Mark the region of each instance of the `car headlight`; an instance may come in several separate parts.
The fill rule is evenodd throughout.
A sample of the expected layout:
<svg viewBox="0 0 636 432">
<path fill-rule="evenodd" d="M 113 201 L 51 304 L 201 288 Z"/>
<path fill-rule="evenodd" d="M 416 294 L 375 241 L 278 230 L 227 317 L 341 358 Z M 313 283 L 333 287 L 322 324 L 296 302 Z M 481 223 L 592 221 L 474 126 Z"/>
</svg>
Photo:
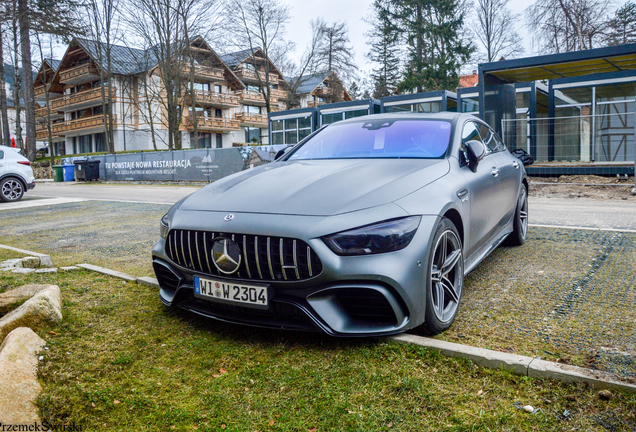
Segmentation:
<svg viewBox="0 0 636 432">
<path fill-rule="evenodd" d="M 160 223 L 160 234 L 163 239 L 167 238 L 170 226 L 169 222 L 168 213 L 167 213 L 161 218 Z"/>
<path fill-rule="evenodd" d="M 329 246 L 332 251 L 338 255 L 344 256 L 349 255 L 363 255 L 384 253 L 400 250 L 408 246 L 415 234 L 421 219 L 420 215 L 403 218 L 390 220 L 338 233 L 323 237 L 323 241 Z"/>
</svg>

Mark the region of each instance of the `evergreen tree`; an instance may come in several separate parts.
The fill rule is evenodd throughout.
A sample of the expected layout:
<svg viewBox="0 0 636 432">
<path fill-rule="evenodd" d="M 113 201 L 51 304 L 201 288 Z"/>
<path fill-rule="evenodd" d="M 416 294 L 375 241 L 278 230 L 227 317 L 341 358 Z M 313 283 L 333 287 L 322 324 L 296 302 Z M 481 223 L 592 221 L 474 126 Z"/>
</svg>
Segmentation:
<svg viewBox="0 0 636 432">
<path fill-rule="evenodd" d="M 461 66 L 466 63 L 475 49 L 472 43 L 461 38 L 464 26 L 465 6 L 460 0 L 394 0 L 386 4 L 375 4 L 376 8 L 380 7 L 380 13 L 385 15 L 395 26 L 406 46 L 408 57 L 407 66 L 402 79 L 398 86 L 398 91 L 425 91 L 456 88 L 459 82 L 458 72 Z"/>
<path fill-rule="evenodd" d="M 371 48 L 367 55 L 371 62 L 379 66 L 371 72 L 371 77 L 373 81 L 373 97 L 378 99 L 393 94 L 400 79 L 400 47 L 398 42 L 399 34 L 396 27 L 391 23 L 390 18 L 386 12 L 389 4 L 388 0 L 376 0 L 374 4 L 374 16 L 369 21 L 373 30 L 366 34 L 368 41 L 367 43 Z"/>
<path fill-rule="evenodd" d="M 615 13 L 614 18 L 609 21 L 606 42 L 609 46 L 636 42 L 636 4 L 631 1 L 628 1 L 620 8 Z"/>
</svg>

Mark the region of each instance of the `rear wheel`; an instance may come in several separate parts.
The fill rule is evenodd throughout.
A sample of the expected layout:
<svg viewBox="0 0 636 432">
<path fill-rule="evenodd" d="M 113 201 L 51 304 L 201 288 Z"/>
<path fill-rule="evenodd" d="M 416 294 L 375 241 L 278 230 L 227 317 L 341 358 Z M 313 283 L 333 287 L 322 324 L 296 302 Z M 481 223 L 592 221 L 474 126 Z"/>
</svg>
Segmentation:
<svg viewBox="0 0 636 432">
<path fill-rule="evenodd" d="M 21 199 L 24 193 L 24 187 L 22 183 L 17 179 L 12 177 L 8 177 L 0 181 L 0 200 L 4 202 L 10 202 L 17 201 Z"/>
<path fill-rule="evenodd" d="M 424 332 L 430 335 L 434 335 L 443 332 L 451 326 L 457 314 L 462 296 L 464 275 L 462 244 L 457 230 L 454 224 L 447 218 L 442 218 L 434 234 L 432 252 L 429 254 L 426 279 L 425 321 L 421 327 Z"/>
<path fill-rule="evenodd" d="M 527 238 L 528 224 L 528 195 L 526 186 L 522 185 L 518 200 L 513 223 L 513 232 L 504 240 L 504 245 L 511 246 L 519 246 L 524 244 Z"/>
</svg>

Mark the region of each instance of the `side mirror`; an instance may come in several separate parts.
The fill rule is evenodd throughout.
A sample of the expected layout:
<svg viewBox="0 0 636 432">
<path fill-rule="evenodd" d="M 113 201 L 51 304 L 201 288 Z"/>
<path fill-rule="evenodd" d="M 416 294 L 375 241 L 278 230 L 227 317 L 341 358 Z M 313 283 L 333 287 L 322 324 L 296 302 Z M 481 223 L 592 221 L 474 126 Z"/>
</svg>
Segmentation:
<svg viewBox="0 0 636 432">
<path fill-rule="evenodd" d="M 280 157 L 284 155 L 285 151 L 285 149 L 280 149 L 282 150 L 279 150 L 276 154 L 274 158 L 274 160 L 278 160 Z"/>
<path fill-rule="evenodd" d="M 486 148 L 483 142 L 475 140 L 471 140 L 465 143 L 465 145 L 469 164 L 469 168 L 474 172 L 476 171 L 476 168 L 480 160 L 482 160 L 486 153 Z"/>
</svg>

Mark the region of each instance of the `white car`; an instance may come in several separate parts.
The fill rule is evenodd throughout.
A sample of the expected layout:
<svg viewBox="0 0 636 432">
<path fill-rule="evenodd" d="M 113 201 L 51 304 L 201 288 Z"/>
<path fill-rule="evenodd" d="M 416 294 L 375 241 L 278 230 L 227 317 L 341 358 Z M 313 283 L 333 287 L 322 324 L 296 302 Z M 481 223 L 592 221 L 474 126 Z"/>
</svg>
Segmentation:
<svg viewBox="0 0 636 432">
<path fill-rule="evenodd" d="M 35 180 L 30 161 L 19 153 L 19 149 L 0 145 L 0 201 L 5 202 L 11 202 L 20 200 L 23 196 L 26 190 L 29 190 L 35 187 Z"/>
</svg>

